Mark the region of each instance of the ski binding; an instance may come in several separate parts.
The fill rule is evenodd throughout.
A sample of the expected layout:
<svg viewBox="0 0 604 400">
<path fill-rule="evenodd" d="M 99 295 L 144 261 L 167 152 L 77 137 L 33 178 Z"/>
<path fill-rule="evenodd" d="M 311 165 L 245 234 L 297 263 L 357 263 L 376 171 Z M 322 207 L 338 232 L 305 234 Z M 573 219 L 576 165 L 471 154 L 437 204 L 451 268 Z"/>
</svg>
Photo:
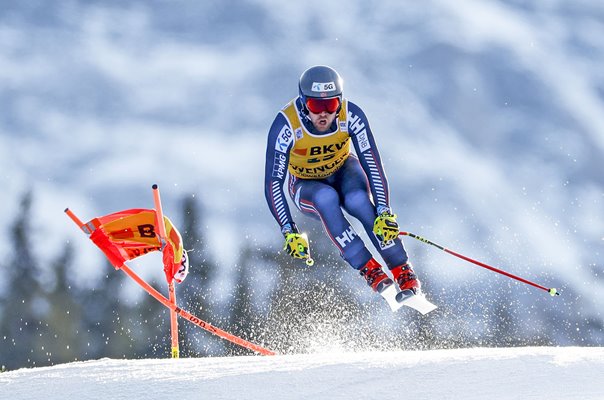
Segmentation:
<svg viewBox="0 0 604 400">
<path fill-rule="evenodd" d="M 419 288 L 417 294 L 410 290 L 400 291 L 395 283 L 390 285 L 379 294 L 387 301 L 393 313 L 403 306 L 406 306 L 414 309 L 424 315 L 436 309 L 438 307 L 430 302 L 421 291 Z"/>
</svg>

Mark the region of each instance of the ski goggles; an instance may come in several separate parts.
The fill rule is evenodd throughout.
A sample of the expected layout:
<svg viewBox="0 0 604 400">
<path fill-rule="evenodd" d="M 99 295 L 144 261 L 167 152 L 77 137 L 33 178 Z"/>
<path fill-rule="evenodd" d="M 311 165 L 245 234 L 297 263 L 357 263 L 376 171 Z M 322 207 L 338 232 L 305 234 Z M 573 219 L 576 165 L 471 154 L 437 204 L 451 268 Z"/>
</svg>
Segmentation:
<svg viewBox="0 0 604 400">
<path fill-rule="evenodd" d="M 323 112 L 332 113 L 336 112 L 340 106 L 340 102 L 339 98 L 335 97 L 335 98 L 324 99 L 318 98 L 307 98 L 306 105 L 309 111 L 315 114 L 319 114 Z"/>
</svg>

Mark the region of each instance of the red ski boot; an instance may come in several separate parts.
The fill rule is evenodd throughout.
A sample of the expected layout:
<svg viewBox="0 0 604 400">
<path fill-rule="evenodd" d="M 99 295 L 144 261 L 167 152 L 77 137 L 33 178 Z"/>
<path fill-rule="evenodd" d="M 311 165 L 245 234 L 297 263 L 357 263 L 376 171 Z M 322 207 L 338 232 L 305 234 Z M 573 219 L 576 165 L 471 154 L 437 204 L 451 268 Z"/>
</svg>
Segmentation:
<svg viewBox="0 0 604 400">
<path fill-rule="evenodd" d="M 406 263 L 402 265 L 394 268 L 391 271 L 395 280 L 399 286 L 401 292 L 409 290 L 416 294 L 420 291 L 421 283 L 418 279 L 412 268 L 410 263 Z"/>
<path fill-rule="evenodd" d="M 383 271 L 381 265 L 373 258 L 371 258 L 364 267 L 360 268 L 360 274 L 366 279 L 367 283 L 375 292 L 380 293 L 394 282 L 389 278 L 387 274 Z"/>
</svg>

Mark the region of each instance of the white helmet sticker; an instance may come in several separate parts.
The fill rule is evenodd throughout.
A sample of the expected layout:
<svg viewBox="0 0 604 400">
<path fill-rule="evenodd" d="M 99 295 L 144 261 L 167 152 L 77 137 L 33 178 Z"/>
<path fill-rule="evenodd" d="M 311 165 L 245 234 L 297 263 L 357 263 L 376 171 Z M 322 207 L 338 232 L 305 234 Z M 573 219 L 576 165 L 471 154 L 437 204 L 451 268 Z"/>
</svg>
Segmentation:
<svg viewBox="0 0 604 400">
<path fill-rule="evenodd" d="M 321 92 L 332 91 L 336 90 L 336 84 L 333 82 L 313 82 L 311 89 L 312 91 L 317 92 Z"/>
</svg>

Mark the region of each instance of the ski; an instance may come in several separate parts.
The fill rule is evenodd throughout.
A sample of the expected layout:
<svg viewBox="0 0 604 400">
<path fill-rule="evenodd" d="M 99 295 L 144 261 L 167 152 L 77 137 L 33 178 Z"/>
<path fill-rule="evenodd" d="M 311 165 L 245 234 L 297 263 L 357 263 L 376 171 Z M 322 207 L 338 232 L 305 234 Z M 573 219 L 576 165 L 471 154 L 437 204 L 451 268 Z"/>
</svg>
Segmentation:
<svg viewBox="0 0 604 400">
<path fill-rule="evenodd" d="M 425 294 L 419 290 L 416 294 L 410 290 L 400 291 L 394 283 L 382 291 L 380 294 L 387 302 L 393 312 L 394 312 L 404 306 L 412 308 L 424 315 L 429 313 L 438 307 L 427 299 L 426 300 Z"/>
</svg>

